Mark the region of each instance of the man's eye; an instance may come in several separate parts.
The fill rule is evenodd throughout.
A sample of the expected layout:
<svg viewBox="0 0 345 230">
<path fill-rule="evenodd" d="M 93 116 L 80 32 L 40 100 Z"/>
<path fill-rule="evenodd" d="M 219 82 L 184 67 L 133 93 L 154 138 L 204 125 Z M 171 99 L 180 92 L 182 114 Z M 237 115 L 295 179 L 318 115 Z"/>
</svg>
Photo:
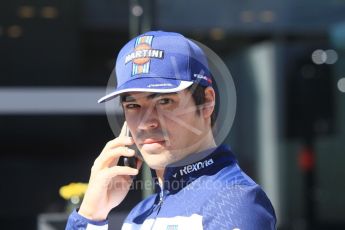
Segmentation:
<svg viewBox="0 0 345 230">
<path fill-rule="evenodd" d="M 158 100 L 158 104 L 162 105 L 171 104 L 173 103 L 173 100 L 169 98 L 163 98 Z"/>
<path fill-rule="evenodd" d="M 137 104 L 129 104 L 125 105 L 126 110 L 127 109 L 132 109 L 139 108 L 141 107 Z"/>
</svg>

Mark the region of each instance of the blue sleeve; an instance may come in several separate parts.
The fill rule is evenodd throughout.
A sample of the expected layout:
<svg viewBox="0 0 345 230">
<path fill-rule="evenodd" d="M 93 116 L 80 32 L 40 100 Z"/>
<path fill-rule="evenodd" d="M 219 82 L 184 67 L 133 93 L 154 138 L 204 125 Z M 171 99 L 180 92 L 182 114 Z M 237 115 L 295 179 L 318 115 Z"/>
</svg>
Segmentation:
<svg viewBox="0 0 345 230">
<path fill-rule="evenodd" d="M 101 221 L 93 221 L 81 216 L 75 209 L 70 215 L 67 222 L 65 230 L 90 230 L 107 230 L 108 228 L 108 222 L 107 220 Z"/>
<path fill-rule="evenodd" d="M 276 229 L 276 218 L 275 213 L 270 201 L 262 189 L 258 186 L 233 185 L 231 188 L 225 188 L 215 192 L 214 196 L 203 206 L 203 223 L 204 229 L 235 229 L 258 230 L 272 230 Z"/>
</svg>

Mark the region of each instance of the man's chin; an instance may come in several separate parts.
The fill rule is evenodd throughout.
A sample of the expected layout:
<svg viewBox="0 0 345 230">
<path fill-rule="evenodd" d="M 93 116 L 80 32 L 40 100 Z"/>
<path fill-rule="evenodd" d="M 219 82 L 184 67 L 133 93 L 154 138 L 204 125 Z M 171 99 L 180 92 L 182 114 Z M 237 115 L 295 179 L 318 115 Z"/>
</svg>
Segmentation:
<svg viewBox="0 0 345 230">
<path fill-rule="evenodd" d="M 158 170 L 159 169 L 165 168 L 167 165 L 171 163 L 171 161 L 169 151 L 168 151 L 165 149 L 157 149 L 145 148 L 141 148 L 141 150 L 140 151 L 146 164 L 152 169 Z"/>
<path fill-rule="evenodd" d="M 155 156 L 150 156 L 145 159 L 145 163 L 149 166 L 149 168 L 156 170 L 160 170 L 165 168 L 169 163 L 167 160 L 168 159 L 161 158 L 161 157 L 159 158 Z"/>
<path fill-rule="evenodd" d="M 142 144 L 140 147 L 140 151 L 145 154 L 149 155 L 153 155 L 160 154 L 166 150 L 165 142 L 156 142 L 154 143 L 146 144 Z"/>
</svg>

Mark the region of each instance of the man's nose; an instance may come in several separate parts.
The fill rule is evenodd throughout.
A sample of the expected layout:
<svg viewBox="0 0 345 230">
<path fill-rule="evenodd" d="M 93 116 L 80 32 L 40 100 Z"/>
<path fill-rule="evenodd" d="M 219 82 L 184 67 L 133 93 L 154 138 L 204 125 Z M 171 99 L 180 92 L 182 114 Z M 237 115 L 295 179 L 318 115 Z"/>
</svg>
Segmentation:
<svg viewBox="0 0 345 230">
<path fill-rule="evenodd" d="M 157 111 L 155 107 L 154 106 L 150 106 L 150 107 L 142 111 L 142 115 L 140 117 L 138 128 L 138 129 L 145 130 L 154 129 L 158 127 L 159 125 L 159 121 Z"/>
</svg>

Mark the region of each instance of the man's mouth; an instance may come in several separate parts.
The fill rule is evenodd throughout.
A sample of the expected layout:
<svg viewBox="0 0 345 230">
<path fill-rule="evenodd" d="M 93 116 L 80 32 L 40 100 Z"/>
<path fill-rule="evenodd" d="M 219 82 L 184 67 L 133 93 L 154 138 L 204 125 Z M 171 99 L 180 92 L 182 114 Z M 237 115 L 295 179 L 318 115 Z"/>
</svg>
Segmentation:
<svg viewBox="0 0 345 230">
<path fill-rule="evenodd" d="M 141 143 L 141 145 L 148 144 L 153 144 L 155 143 L 162 144 L 166 141 L 163 139 L 158 139 L 150 138 L 146 138 L 148 139 L 144 139 Z"/>
</svg>

